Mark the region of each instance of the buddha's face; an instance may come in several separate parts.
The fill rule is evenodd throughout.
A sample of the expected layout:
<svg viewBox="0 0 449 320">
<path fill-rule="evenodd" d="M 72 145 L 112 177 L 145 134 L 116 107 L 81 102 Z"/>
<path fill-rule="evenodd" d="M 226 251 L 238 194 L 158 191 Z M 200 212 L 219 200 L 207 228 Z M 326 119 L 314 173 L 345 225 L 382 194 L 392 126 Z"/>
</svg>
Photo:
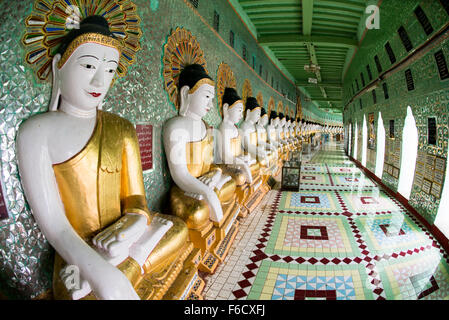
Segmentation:
<svg viewBox="0 0 449 320">
<path fill-rule="evenodd" d="M 209 111 L 212 107 L 212 102 L 215 95 L 215 88 L 209 84 L 203 84 L 194 92 L 188 95 L 188 108 L 187 114 L 194 115 L 202 119 Z"/>
<path fill-rule="evenodd" d="M 243 117 L 243 103 L 240 102 L 232 106 L 232 108 L 229 108 L 227 113 L 230 121 L 235 124 L 239 122 Z"/>
<path fill-rule="evenodd" d="M 109 88 L 119 62 L 119 52 L 117 49 L 104 45 L 92 43 L 85 43 L 76 48 L 72 54 L 61 68 L 57 72 L 60 83 L 60 89 L 61 97 L 64 102 L 76 107 L 87 111 L 97 107 L 105 97 Z"/>
<path fill-rule="evenodd" d="M 258 121 L 260 117 L 261 110 L 258 106 L 258 108 L 254 108 L 253 110 L 249 110 L 248 115 L 248 120 L 254 122 L 252 123 L 256 123 Z"/>
</svg>

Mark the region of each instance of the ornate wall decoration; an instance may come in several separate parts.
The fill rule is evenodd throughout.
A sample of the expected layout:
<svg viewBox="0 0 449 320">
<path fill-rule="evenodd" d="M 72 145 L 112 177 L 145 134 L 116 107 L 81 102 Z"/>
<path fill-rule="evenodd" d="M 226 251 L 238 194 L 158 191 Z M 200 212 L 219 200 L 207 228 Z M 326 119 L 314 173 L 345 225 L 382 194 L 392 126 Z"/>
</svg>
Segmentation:
<svg viewBox="0 0 449 320">
<path fill-rule="evenodd" d="M 257 101 L 262 108 L 264 107 L 263 102 L 263 95 L 261 91 L 259 91 L 256 97 Z"/>
<path fill-rule="evenodd" d="M 140 18 L 137 13 L 136 5 L 131 0 L 114 0 L 110 1 L 102 0 L 83 1 L 75 0 L 36 0 L 31 13 L 25 21 L 26 29 L 22 41 L 26 51 L 26 61 L 36 73 L 39 80 L 46 80 L 51 72 L 51 61 L 56 52 L 63 37 L 72 29 L 77 28 L 81 20 L 88 16 L 95 15 L 101 15 L 108 21 L 111 32 L 121 41 L 121 54 L 116 75 L 120 77 L 125 76 L 128 66 L 133 63 L 136 52 L 141 49 L 139 40 L 142 34 L 140 27 Z"/>
<path fill-rule="evenodd" d="M 170 100 L 178 110 L 179 106 L 178 83 L 180 73 L 186 65 L 195 64 L 201 64 L 207 72 L 206 61 L 202 50 L 196 38 L 191 33 L 191 32 L 183 28 L 177 27 L 168 38 L 167 42 L 164 46 L 163 63 L 163 67 L 164 87 L 168 94 Z"/>
<path fill-rule="evenodd" d="M 285 116 L 284 103 L 283 105 L 282 101 L 279 101 L 277 105 L 277 111 L 278 115 L 280 113 L 284 113 Z"/>
<path fill-rule="evenodd" d="M 223 117 L 222 106 L 222 100 L 224 93 L 225 88 L 227 87 L 232 88 L 236 88 L 236 80 L 234 74 L 229 65 L 223 62 L 219 65 L 217 72 L 216 91 L 216 95 L 218 104 L 218 108 L 221 116 Z"/>
<path fill-rule="evenodd" d="M 303 118 L 302 108 L 302 104 L 300 96 L 298 94 L 297 98 L 296 109 L 296 117 L 300 119 L 298 120 L 302 120 Z"/>
<path fill-rule="evenodd" d="M 275 102 L 273 98 L 274 97 L 270 97 L 269 102 L 268 100 L 267 110 L 267 114 L 270 115 L 271 111 L 276 111 L 275 108 Z"/>
<path fill-rule="evenodd" d="M 245 106 L 246 104 L 246 99 L 249 97 L 253 96 L 253 93 L 250 81 L 249 79 L 245 79 L 242 88 L 242 99 L 244 103 Z"/>
</svg>

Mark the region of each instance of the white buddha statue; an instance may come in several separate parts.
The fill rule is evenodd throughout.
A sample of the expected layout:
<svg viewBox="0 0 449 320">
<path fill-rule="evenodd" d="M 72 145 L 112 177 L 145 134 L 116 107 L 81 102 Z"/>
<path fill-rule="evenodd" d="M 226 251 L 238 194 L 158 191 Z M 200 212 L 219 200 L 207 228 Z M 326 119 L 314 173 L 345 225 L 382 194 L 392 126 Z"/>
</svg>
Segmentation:
<svg viewBox="0 0 449 320">
<path fill-rule="evenodd" d="M 268 115 L 263 107 L 262 109 L 261 107 L 261 115 L 255 126 L 256 126 L 257 135 L 258 139 L 258 145 L 270 151 L 270 152 L 273 156 L 275 160 L 278 158 L 277 149 L 278 148 L 271 143 L 270 142 L 268 138 L 267 128 L 269 121 Z"/>
<path fill-rule="evenodd" d="M 257 159 L 261 162 L 264 162 L 265 166 L 268 162 L 269 147 L 267 151 L 266 145 L 259 144 L 258 133 L 256 126 L 260 118 L 261 114 L 261 108 L 258 103 L 256 98 L 252 97 L 248 97 L 246 103 L 246 115 L 245 119 L 240 126 L 239 130 L 240 134 L 243 138 L 243 147 L 252 157 Z"/>
<path fill-rule="evenodd" d="M 263 176 L 263 166 L 257 158 L 242 148 L 246 144 L 242 143 L 241 131 L 235 125 L 241 121 L 243 114 L 243 101 L 234 88 L 225 88 L 222 100 L 223 120 L 219 127 L 220 137 L 219 144 L 220 156 L 222 165 L 220 165 L 223 171 L 231 175 L 238 185 L 236 192 L 239 202 L 243 210 L 240 217 L 245 217 L 247 213 L 251 213 L 263 197 L 267 190 L 259 190 L 264 181 Z M 242 184 L 244 177 L 246 181 L 246 185 Z"/>
<path fill-rule="evenodd" d="M 251 153 L 245 155 L 242 151 L 242 137 L 239 130 L 236 125 L 241 121 L 243 114 L 243 100 L 238 95 L 234 88 L 225 88 L 222 101 L 223 120 L 218 129 L 220 130 L 221 136 L 219 148 L 221 163 L 228 165 L 236 166 L 242 169 L 245 174 L 247 181 L 251 184 L 253 181 L 250 166 L 256 164 L 257 162 L 256 158 L 251 156 Z"/>
<path fill-rule="evenodd" d="M 287 161 L 290 148 L 289 142 L 286 140 L 285 135 L 284 128 L 286 123 L 286 119 L 284 114 L 283 113 L 279 113 L 279 121 L 277 124 L 276 128 L 276 132 L 279 143 L 281 143 L 283 147 L 283 152 L 282 154 L 284 158 L 285 161 L 286 159 Z"/>
<path fill-rule="evenodd" d="M 212 252 L 224 238 L 234 223 L 240 209 L 235 197 L 236 183 L 234 179 L 213 163 L 214 159 L 214 141 L 213 132 L 202 119 L 212 107 L 212 102 L 215 95 L 214 82 L 200 64 L 192 64 L 187 66 L 180 72 L 178 85 L 180 102 L 179 115 L 170 119 L 164 124 L 163 135 L 163 140 L 169 168 L 171 176 L 175 184 L 170 191 L 170 200 L 171 212 L 185 221 L 189 229 L 190 238 L 196 248 L 201 249 L 203 260 L 200 269 L 207 272 L 214 272 L 219 260 L 223 257 Z"/>
<path fill-rule="evenodd" d="M 291 134 L 291 128 L 290 128 L 292 124 L 289 116 L 285 116 L 286 122 L 284 126 L 284 137 L 287 142 L 288 142 L 290 150 L 293 150 L 294 148 L 294 140 Z"/>
<path fill-rule="evenodd" d="M 26 198 L 39 228 L 56 251 L 53 281 L 53 296 L 57 299 L 146 299 L 154 297 L 153 283 L 143 281 L 154 272 L 158 272 L 176 261 L 180 250 L 187 250 L 188 233 L 185 223 L 180 219 L 150 212 L 147 207 L 138 142 L 134 127 L 130 122 L 116 115 L 101 110 L 101 106 L 117 69 L 122 45 L 109 30 L 108 22 L 101 16 L 90 16 L 81 21 L 80 27 L 69 32 L 63 39 L 52 61 L 53 83 L 52 96 L 48 112 L 33 116 L 20 126 L 17 138 L 17 154 L 21 179 Z M 78 284 L 72 282 L 74 269 L 80 277 Z"/>
</svg>

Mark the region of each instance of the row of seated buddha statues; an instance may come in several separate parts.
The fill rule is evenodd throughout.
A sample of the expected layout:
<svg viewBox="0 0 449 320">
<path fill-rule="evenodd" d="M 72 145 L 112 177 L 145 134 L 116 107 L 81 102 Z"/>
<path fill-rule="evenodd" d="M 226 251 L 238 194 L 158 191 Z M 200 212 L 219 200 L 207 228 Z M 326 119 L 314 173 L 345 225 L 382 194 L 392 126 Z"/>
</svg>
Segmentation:
<svg viewBox="0 0 449 320">
<path fill-rule="evenodd" d="M 49 111 L 32 116 L 21 124 L 17 136 L 17 154 L 20 177 L 26 200 L 41 231 L 55 251 L 52 292 L 54 299 L 171 299 L 201 299 L 204 282 L 197 270 L 212 274 L 226 256 L 239 228 L 239 220 L 251 213 L 269 189 L 268 179 L 278 173 L 286 153 L 301 145 L 300 127 L 297 121 L 285 133 L 284 124 L 289 122 L 282 115 L 270 114 L 270 123 L 263 107 L 251 96 L 244 105 L 235 88 L 226 88 L 222 98 L 224 119 L 218 130 L 219 139 L 214 144 L 214 130 L 202 119 L 212 107 L 215 90 L 214 82 L 201 65 L 191 64 L 184 67 L 178 81 L 179 114 L 164 123 L 163 142 L 170 173 L 174 183 L 170 191 L 168 211 L 163 214 L 148 210 L 138 140 L 133 123 L 119 116 L 102 110 L 103 102 L 116 76 L 125 76 L 126 68 L 123 59 L 128 59 L 131 51 L 110 29 L 107 19 L 99 14 L 82 18 L 78 26 L 62 36 L 54 55 L 49 57 L 53 84 Z M 246 117 L 239 129 L 237 125 L 246 107 Z"/>
<path fill-rule="evenodd" d="M 191 64 L 184 67 L 179 74 L 178 86 L 179 96 L 179 115 L 168 120 L 163 127 L 163 141 L 169 169 L 174 183 L 170 192 L 170 212 L 185 221 L 189 229 L 189 234 L 195 248 L 201 249 L 202 259 L 198 267 L 202 272 L 213 273 L 226 256 L 239 229 L 239 220 L 251 213 L 270 189 L 268 182 L 269 178 L 279 173 L 283 160 L 287 159 L 288 153 L 299 149 L 302 141 L 295 130 L 297 122 L 290 128 L 291 120 L 282 115 L 271 112 L 272 122 L 268 125 L 268 115 L 254 97 L 248 97 L 245 104 L 234 87 L 225 87 L 218 100 L 224 117 L 217 130 L 208 126 L 203 119 L 213 107 L 212 101 L 216 94 L 214 81 L 201 64 Z M 246 112 L 244 121 L 237 127 L 243 116 Z M 287 122 L 289 127 L 283 128 Z"/>
</svg>

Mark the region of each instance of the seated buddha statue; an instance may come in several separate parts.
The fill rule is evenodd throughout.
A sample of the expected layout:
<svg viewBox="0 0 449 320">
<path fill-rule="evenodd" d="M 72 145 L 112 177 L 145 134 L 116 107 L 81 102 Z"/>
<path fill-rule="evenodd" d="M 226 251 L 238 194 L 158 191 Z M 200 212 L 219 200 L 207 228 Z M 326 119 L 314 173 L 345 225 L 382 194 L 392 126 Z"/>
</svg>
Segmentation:
<svg viewBox="0 0 449 320">
<path fill-rule="evenodd" d="M 283 152 L 285 149 L 284 145 L 280 142 L 278 136 L 277 127 L 279 122 L 279 118 L 276 112 L 271 110 L 269 118 L 269 123 L 266 127 L 267 134 L 268 138 L 268 143 L 273 146 L 276 150 L 277 154 L 277 159 L 278 171 L 275 175 L 279 173 L 282 166 L 282 162 L 285 158 L 285 156 Z"/>
<path fill-rule="evenodd" d="M 213 251 L 231 230 L 237 231 L 233 226 L 237 224 L 236 218 L 240 209 L 235 197 L 236 182 L 220 168 L 214 164 L 214 139 L 212 129 L 204 122 L 203 118 L 212 107 L 212 102 L 215 95 L 214 81 L 210 77 L 202 66 L 198 64 L 192 64 L 187 66 L 180 72 L 178 85 L 179 91 L 179 115 L 170 119 L 164 124 L 163 133 L 163 139 L 168 165 L 174 184 L 170 192 L 170 204 L 172 214 L 181 218 L 185 221 L 189 229 L 190 238 L 196 248 L 201 249 L 203 261 L 200 265 L 201 270 L 212 273 L 223 257 Z"/>
<path fill-rule="evenodd" d="M 243 112 L 243 100 L 238 95 L 234 88 L 225 88 L 222 100 L 223 120 L 218 129 L 221 134 L 221 138 L 219 142 L 219 151 L 221 162 L 227 165 L 233 165 L 241 168 L 245 172 L 246 180 L 250 183 L 254 182 L 250 167 L 258 161 L 250 155 L 252 154 L 245 154 L 242 150 L 242 137 L 236 125 L 241 121 Z"/>
<path fill-rule="evenodd" d="M 263 146 L 266 150 L 270 150 L 274 155 L 276 160 L 277 156 L 277 149 L 273 144 L 269 142 L 267 129 L 269 122 L 269 118 L 264 108 L 261 108 L 261 115 L 259 119 L 256 124 L 256 128 L 258 139 L 258 145 Z"/>
<path fill-rule="evenodd" d="M 256 126 L 257 137 L 258 145 L 266 150 L 267 150 L 268 166 L 267 168 L 270 176 L 276 175 L 279 169 L 278 164 L 278 153 L 277 149 L 274 145 L 269 142 L 268 137 L 267 129 L 268 121 L 268 116 L 264 108 L 261 108 L 261 115 L 255 126 Z"/>
<path fill-rule="evenodd" d="M 118 67 L 122 44 L 110 31 L 106 19 L 101 16 L 89 16 L 82 20 L 79 28 L 73 29 L 66 34 L 52 59 L 53 85 L 49 111 L 33 116 L 20 125 L 17 138 L 17 154 L 21 179 L 27 201 L 39 228 L 56 252 L 55 256 L 53 282 L 53 296 L 57 299 L 160 299 L 177 276 L 172 266 L 186 257 L 192 249 L 186 225 L 181 219 L 152 212 L 147 207 L 138 141 L 133 124 L 116 115 L 100 109 Z M 161 272 L 168 273 L 172 278 L 159 277 L 159 289 L 155 290 L 151 277 Z M 76 281 L 72 279 L 74 270 L 79 276 Z"/>
<path fill-rule="evenodd" d="M 284 126 L 284 138 L 288 143 L 290 150 L 293 150 L 294 148 L 294 142 L 290 134 L 290 130 L 291 122 L 290 118 L 287 114 L 285 117 L 286 120 Z"/>
<path fill-rule="evenodd" d="M 300 120 L 297 117 L 296 120 L 294 122 L 294 126 L 293 131 L 294 129 L 294 135 L 296 140 L 296 144 L 298 148 L 298 150 L 301 150 L 302 144 L 301 129 L 300 125 L 301 126 Z"/>
<path fill-rule="evenodd" d="M 296 127 L 296 123 L 295 119 L 290 119 L 289 132 L 290 139 L 292 140 L 293 148 L 295 150 L 299 149 L 298 148 L 298 140 L 296 136 L 296 132 L 295 127 Z"/>
<path fill-rule="evenodd" d="M 248 97 L 246 103 L 246 115 L 245 119 L 240 126 L 239 130 L 240 134 L 243 138 L 243 146 L 244 150 L 250 154 L 253 158 L 257 158 L 262 165 L 266 167 L 268 160 L 268 154 L 271 151 L 264 145 L 259 145 L 258 140 L 258 133 L 256 129 L 256 124 L 259 120 L 261 115 L 261 108 L 257 101 L 254 97 Z"/>
<path fill-rule="evenodd" d="M 223 120 L 218 129 L 220 133 L 219 147 L 220 161 L 226 167 L 222 167 L 224 171 L 232 175 L 236 181 L 241 181 L 241 174 L 231 168 L 239 168 L 244 172 L 249 188 L 248 192 L 238 190 L 237 194 L 245 194 L 244 198 L 239 196 L 240 200 L 250 213 L 254 207 L 245 205 L 251 200 L 254 193 L 260 186 L 262 182 L 260 175 L 260 165 L 256 158 L 250 153 L 245 153 L 242 147 L 242 137 L 241 132 L 235 125 L 241 121 L 243 114 L 243 101 L 240 97 L 235 88 L 225 88 L 222 100 Z"/>
<path fill-rule="evenodd" d="M 276 131 L 277 138 L 279 142 L 283 147 L 283 151 L 282 155 L 284 158 L 284 160 L 288 159 L 288 153 L 290 149 L 289 142 L 285 139 L 285 135 L 284 128 L 286 121 L 285 115 L 283 113 L 279 113 L 279 121 L 277 122 Z"/>
<path fill-rule="evenodd" d="M 273 147 L 266 143 L 267 135 L 265 127 L 260 125 L 259 122 L 263 110 L 266 120 L 267 118 L 266 113 L 259 104 L 256 98 L 252 97 L 248 97 L 246 103 L 246 114 L 245 121 L 241 124 L 239 129 L 240 133 L 243 138 L 243 148 L 253 157 L 257 159 L 260 165 L 263 184 L 265 185 L 269 178 L 274 172 L 276 168 L 276 154 Z"/>
</svg>

